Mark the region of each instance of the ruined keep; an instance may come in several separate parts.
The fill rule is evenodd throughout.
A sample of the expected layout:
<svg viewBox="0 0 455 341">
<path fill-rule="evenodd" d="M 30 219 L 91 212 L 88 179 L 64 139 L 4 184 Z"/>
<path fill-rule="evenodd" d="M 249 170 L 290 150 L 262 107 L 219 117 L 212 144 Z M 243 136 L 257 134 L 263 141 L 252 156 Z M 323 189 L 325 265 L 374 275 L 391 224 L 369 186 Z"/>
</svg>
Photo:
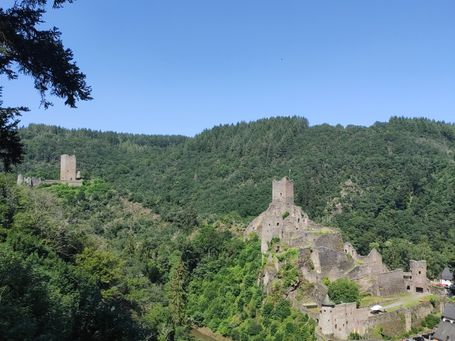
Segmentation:
<svg viewBox="0 0 455 341">
<path fill-rule="evenodd" d="M 427 277 L 427 265 L 425 260 L 415 261 L 417 260 L 410 260 L 410 272 L 404 274 L 406 280 L 405 282 L 407 287 L 405 288 L 409 291 L 420 293 L 430 293 L 430 282 Z"/>
<path fill-rule="evenodd" d="M 294 204 L 294 183 L 286 177 L 280 180 L 272 180 L 272 200 L 267 209 L 249 224 L 244 233 L 245 238 L 254 233 L 260 237 L 262 254 L 267 257 L 262 277 L 262 282 L 267 292 L 273 291 L 273 280 L 279 276 L 281 265 L 277 258 L 273 256 L 273 252 L 280 252 L 280 248 L 296 248 L 299 256 L 298 266 L 299 278 L 313 288 L 303 301 L 297 303 L 294 291 L 289 292 L 288 297 L 293 304 L 299 304 L 298 308 L 315 305 L 322 307 L 318 319 L 319 331 L 325 335 L 334 335 L 338 338 L 346 339 L 352 331 L 362 335 L 386 318 L 378 318 L 371 315 L 368 308 L 357 308 L 355 303 L 324 306 L 327 289 L 321 282 L 325 277 L 331 281 L 341 278 L 349 278 L 357 283 L 361 291 L 377 296 L 391 296 L 407 292 L 420 293 L 429 293 L 430 283 L 426 276 L 426 261 L 411 261 L 409 274 L 401 269 L 390 271 L 383 262 L 381 254 L 373 248 L 367 256 L 359 255 L 350 242 L 343 243 L 340 232 L 336 229 L 320 225 L 310 220 L 307 214 L 299 207 Z"/>
<path fill-rule="evenodd" d="M 272 183 L 272 202 L 276 202 L 276 203 L 280 202 L 294 204 L 294 189 L 292 181 L 291 181 L 286 177 L 282 178 L 284 179 L 278 180 L 273 180 Z"/>
<path fill-rule="evenodd" d="M 74 155 L 63 154 L 60 158 L 60 180 L 44 180 L 40 178 L 30 177 L 25 177 L 21 174 L 18 174 L 17 181 L 17 185 L 26 185 L 32 187 L 37 186 L 41 184 L 50 184 L 61 183 L 66 184 L 70 186 L 82 186 L 82 180 L 80 175 L 80 171 L 77 171 L 76 166 L 76 156 Z"/>
<path fill-rule="evenodd" d="M 63 154 L 60 158 L 60 180 L 63 181 L 72 181 L 76 180 L 76 156 L 74 155 Z"/>
</svg>

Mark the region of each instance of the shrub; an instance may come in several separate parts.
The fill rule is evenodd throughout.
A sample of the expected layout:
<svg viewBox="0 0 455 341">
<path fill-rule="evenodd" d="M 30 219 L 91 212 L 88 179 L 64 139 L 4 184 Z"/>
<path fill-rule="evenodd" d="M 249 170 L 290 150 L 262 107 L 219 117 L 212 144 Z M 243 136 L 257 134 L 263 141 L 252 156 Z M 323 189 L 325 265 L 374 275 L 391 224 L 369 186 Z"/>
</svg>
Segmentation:
<svg viewBox="0 0 455 341">
<path fill-rule="evenodd" d="M 353 281 L 345 278 L 341 278 L 336 280 L 328 285 L 328 294 L 330 298 L 333 302 L 337 304 L 344 303 L 348 303 L 355 302 L 360 303 L 360 295 L 358 285 Z"/>
</svg>

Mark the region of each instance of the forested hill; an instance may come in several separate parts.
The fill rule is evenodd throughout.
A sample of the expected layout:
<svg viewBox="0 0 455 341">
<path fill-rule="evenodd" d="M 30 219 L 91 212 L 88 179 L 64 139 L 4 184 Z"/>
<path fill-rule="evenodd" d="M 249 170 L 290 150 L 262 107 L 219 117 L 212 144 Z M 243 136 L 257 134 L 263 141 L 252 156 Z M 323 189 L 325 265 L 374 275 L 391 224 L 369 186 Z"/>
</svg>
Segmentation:
<svg viewBox="0 0 455 341">
<path fill-rule="evenodd" d="M 387 263 L 392 266 L 406 265 L 409 257 L 424 257 L 430 262 L 433 276 L 446 262 L 455 265 L 455 126 L 425 119 L 392 118 L 388 123 L 377 123 L 369 127 L 319 125 L 310 127 L 306 119 L 298 117 L 280 117 L 233 125 L 216 126 L 192 138 L 177 136 L 148 136 L 86 130 L 71 130 L 41 125 L 31 125 L 20 132 L 26 147 L 25 161 L 16 171 L 46 178 L 57 178 L 60 153 L 75 153 L 83 176 L 87 178 L 100 177 L 111 183 L 122 193 L 152 209 L 169 219 L 184 212 L 195 211 L 201 216 L 235 214 L 245 217 L 255 216 L 267 207 L 270 200 L 271 179 L 287 175 L 294 179 L 297 203 L 315 220 L 339 227 L 363 254 L 375 245 L 380 248 Z"/>
</svg>

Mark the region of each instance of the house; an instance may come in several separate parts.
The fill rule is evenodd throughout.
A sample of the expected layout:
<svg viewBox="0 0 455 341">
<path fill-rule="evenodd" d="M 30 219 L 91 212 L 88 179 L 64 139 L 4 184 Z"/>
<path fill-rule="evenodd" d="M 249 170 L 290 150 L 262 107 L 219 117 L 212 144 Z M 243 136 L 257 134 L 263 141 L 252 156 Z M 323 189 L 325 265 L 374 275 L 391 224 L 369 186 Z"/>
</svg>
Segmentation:
<svg viewBox="0 0 455 341">
<path fill-rule="evenodd" d="M 443 341 L 455 341 L 455 304 L 449 303 L 445 305 L 445 306 L 441 321 L 432 337 L 432 340 Z"/>
<path fill-rule="evenodd" d="M 451 286 L 453 283 L 453 274 L 447 266 L 446 266 L 442 272 L 439 277 L 439 281 L 440 285 L 447 287 Z"/>
</svg>

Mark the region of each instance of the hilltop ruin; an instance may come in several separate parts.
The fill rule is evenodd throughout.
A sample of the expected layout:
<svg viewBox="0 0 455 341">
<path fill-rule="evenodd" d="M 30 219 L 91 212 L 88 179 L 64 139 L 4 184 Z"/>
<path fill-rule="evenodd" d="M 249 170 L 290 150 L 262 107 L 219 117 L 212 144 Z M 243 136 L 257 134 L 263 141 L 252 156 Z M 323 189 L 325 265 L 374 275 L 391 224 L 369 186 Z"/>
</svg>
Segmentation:
<svg viewBox="0 0 455 341">
<path fill-rule="evenodd" d="M 32 177 L 25 177 L 21 174 L 18 174 L 17 181 L 17 185 L 27 185 L 31 187 L 35 187 L 41 184 L 53 184 L 57 183 L 66 184 L 70 186 L 77 187 L 82 185 L 82 180 L 80 172 L 76 167 L 76 156 L 74 155 L 62 154 L 60 157 L 60 180 L 45 180 L 40 178 Z"/>
<path fill-rule="evenodd" d="M 410 261 L 410 272 L 405 272 L 401 269 L 389 270 L 382 260 L 382 256 L 375 248 L 366 256 L 359 255 L 349 242 L 343 242 L 340 232 L 336 229 L 320 225 L 310 220 L 307 214 L 299 207 L 294 204 L 294 186 L 292 181 L 286 177 L 279 180 L 272 180 L 272 200 L 267 209 L 251 222 L 244 232 L 245 238 L 254 233 L 259 236 L 261 243 L 261 250 L 266 260 L 262 280 L 267 293 L 273 290 L 273 281 L 278 278 L 282 265 L 277 256 L 283 249 L 297 249 L 299 278 L 307 283 L 308 291 L 302 302 L 298 302 L 294 288 L 288 292 L 287 296 L 297 307 L 305 310 L 305 306 L 316 306 L 321 308 L 317 317 L 319 327 L 318 331 L 324 335 L 330 335 L 340 339 L 346 339 L 352 331 L 363 335 L 371 328 L 387 319 L 383 317 L 371 316 L 368 308 L 357 308 L 355 303 L 336 305 L 327 302 L 327 289 L 323 282 L 327 279 L 331 281 L 341 278 L 348 278 L 356 282 L 363 293 L 368 293 L 373 296 L 390 296 L 408 293 L 423 294 L 430 294 L 430 282 L 426 277 L 426 261 Z M 419 315 L 414 315 L 413 322 L 410 313 L 404 314 L 407 330 Z M 431 308 L 426 307 L 423 312 L 428 314 Z M 392 320 L 398 317 L 390 316 Z"/>
</svg>

